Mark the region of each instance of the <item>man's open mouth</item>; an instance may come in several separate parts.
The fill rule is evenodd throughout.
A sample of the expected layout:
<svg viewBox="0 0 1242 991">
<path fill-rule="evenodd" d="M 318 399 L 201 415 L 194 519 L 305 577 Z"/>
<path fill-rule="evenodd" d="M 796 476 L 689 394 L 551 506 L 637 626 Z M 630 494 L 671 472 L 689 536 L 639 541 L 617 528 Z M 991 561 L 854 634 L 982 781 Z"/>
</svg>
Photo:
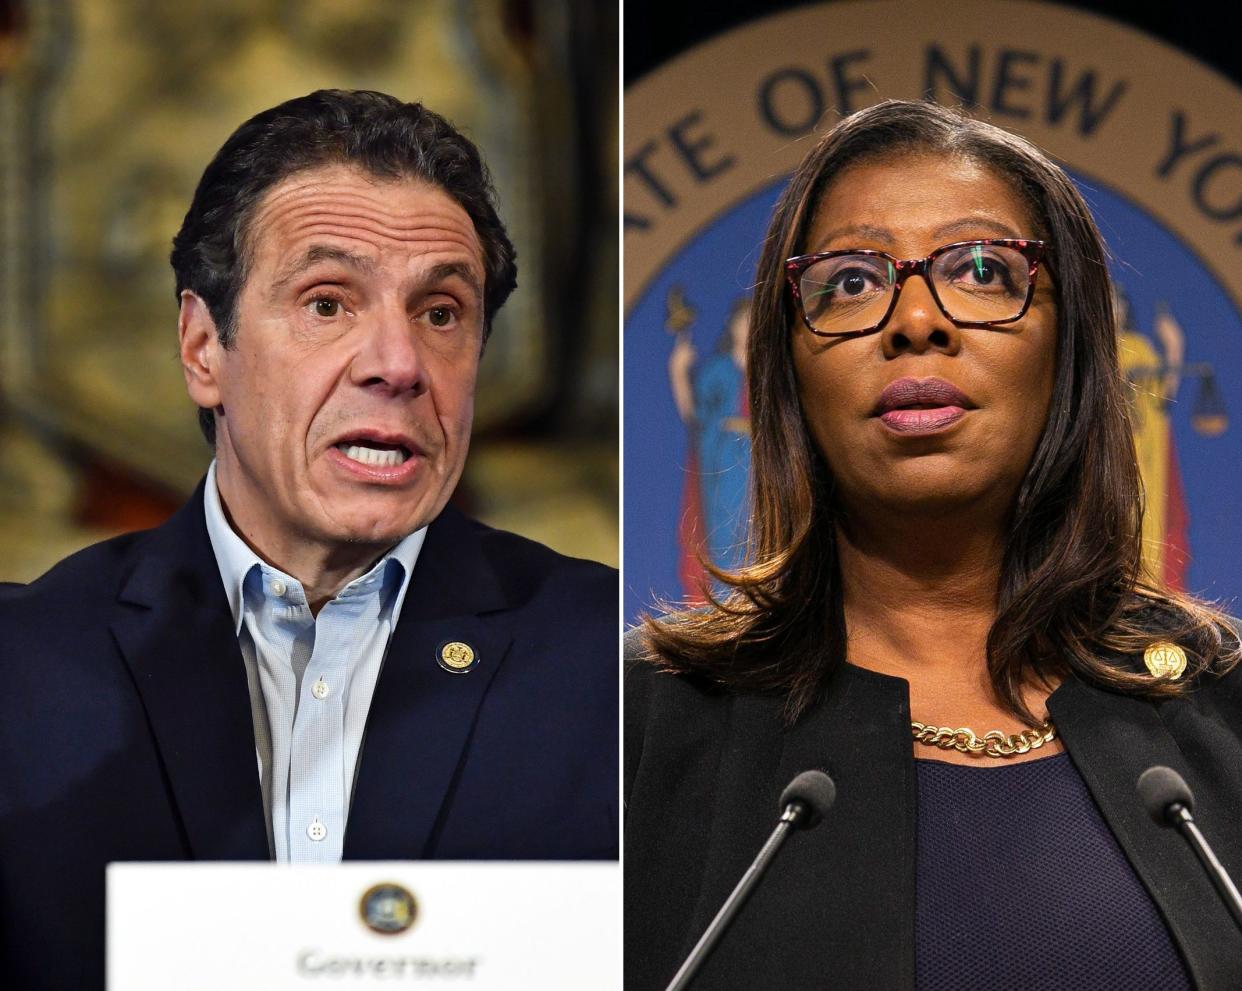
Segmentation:
<svg viewBox="0 0 1242 991">
<path fill-rule="evenodd" d="M 338 443 L 334 446 L 347 457 L 361 464 L 376 467 L 393 467 L 401 465 L 411 456 L 409 450 L 402 445 L 388 444 L 367 440 L 351 440 Z"/>
</svg>

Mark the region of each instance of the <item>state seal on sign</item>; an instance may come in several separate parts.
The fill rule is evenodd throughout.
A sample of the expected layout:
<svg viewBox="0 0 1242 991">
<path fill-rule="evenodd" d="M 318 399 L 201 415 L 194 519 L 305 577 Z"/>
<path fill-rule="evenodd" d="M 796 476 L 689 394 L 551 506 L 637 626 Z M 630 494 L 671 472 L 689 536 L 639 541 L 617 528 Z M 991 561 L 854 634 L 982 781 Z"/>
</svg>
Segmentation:
<svg viewBox="0 0 1242 991">
<path fill-rule="evenodd" d="M 369 929 L 383 935 L 395 935 L 409 930 L 417 919 L 419 910 L 417 901 L 410 890 L 395 882 L 387 882 L 372 886 L 362 895 L 359 905 L 360 918 Z"/>
</svg>

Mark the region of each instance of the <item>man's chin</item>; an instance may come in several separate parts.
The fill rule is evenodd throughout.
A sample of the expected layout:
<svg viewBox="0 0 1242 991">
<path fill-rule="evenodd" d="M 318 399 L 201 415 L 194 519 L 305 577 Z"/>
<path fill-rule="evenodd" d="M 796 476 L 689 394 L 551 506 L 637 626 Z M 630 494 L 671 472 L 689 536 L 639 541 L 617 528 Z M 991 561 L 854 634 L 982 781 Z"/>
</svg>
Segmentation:
<svg viewBox="0 0 1242 991">
<path fill-rule="evenodd" d="M 312 476 L 314 514 L 321 526 L 320 539 L 327 538 L 329 542 L 390 546 L 435 520 L 448 501 L 452 491 L 440 472 L 427 472 L 415 480 L 400 486 L 358 484 L 354 479 L 345 480 L 335 477 Z"/>
<path fill-rule="evenodd" d="M 353 499 L 333 510 L 329 509 L 325 536 L 331 541 L 344 544 L 391 545 L 426 525 L 438 515 L 443 506 L 442 502 L 416 498 L 408 494 L 403 498 Z"/>
<path fill-rule="evenodd" d="M 336 527 L 330 535 L 332 541 L 344 545 L 363 545 L 375 547 L 386 547 L 397 543 L 425 525 L 431 520 L 410 519 L 403 521 L 395 521 L 389 517 L 382 520 L 360 521 Z"/>
</svg>

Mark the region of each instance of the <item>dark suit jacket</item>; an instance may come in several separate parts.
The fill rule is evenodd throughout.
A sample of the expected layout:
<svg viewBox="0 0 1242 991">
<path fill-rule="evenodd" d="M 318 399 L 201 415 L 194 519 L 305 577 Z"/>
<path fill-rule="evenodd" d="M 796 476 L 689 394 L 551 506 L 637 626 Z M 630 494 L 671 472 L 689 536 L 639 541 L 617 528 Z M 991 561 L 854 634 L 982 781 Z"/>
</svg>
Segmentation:
<svg viewBox="0 0 1242 991">
<path fill-rule="evenodd" d="M 0 586 L 0 986 L 12 988 L 100 988 L 103 982 L 104 864 L 114 860 L 267 860 L 268 852 L 246 678 L 230 612 L 205 527 L 201 489 L 171 521 L 157 529 L 104 542 L 72 556 L 30 586 Z M 609 859 L 617 856 L 617 573 L 601 565 L 565 558 L 531 541 L 483 526 L 448 508 L 429 528 L 373 697 L 343 846 L 346 859 Z M 476 669 L 451 675 L 436 664 L 437 649 L 447 639 L 467 642 L 481 658 Z"/>
<path fill-rule="evenodd" d="M 839 671 L 826 698 L 790 729 L 783 726 L 780 698 L 729 695 L 692 678 L 663 674 L 640 662 L 625 677 L 626 989 L 649 991 L 664 988 L 774 827 L 781 790 L 797 773 L 810 768 L 827 769 L 837 785 L 837 801 L 819 827 L 792 837 L 695 982 L 696 991 L 767 988 L 914 991 L 915 916 L 916 782 L 909 727 L 907 682 L 846 665 Z M 1177 700 L 1152 705 L 1067 679 L 1049 699 L 1049 709 L 1065 746 L 1125 853 L 1155 902 L 1201 991 L 1242 990 L 1242 936 L 1184 840 L 1153 823 L 1136 796 L 1135 781 L 1148 766 L 1164 763 L 1181 773 L 1196 795 L 1195 818 L 1233 878 L 1242 879 L 1242 669 Z"/>
</svg>

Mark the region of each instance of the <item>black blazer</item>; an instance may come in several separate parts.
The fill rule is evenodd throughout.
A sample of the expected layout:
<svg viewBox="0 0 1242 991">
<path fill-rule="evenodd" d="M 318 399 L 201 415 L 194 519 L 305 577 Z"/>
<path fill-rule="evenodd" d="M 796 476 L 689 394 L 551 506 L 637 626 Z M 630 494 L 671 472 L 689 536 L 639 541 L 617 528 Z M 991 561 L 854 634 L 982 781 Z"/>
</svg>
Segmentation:
<svg viewBox="0 0 1242 991">
<path fill-rule="evenodd" d="M 915 984 L 915 872 L 916 784 L 906 681 L 843 665 L 826 698 L 788 730 L 782 722 L 780 698 L 729 695 L 691 677 L 665 674 L 644 663 L 631 663 L 625 678 L 625 894 L 626 988 L 635 991 L 663 990 L 775 825 L 779 793 L 796 774 L 809 768 L 827 769 L 837 785 L 836 804 L 818 828 L 793 837 L 700 974 L 695 990 L 768 988 L 913 991 Z M 1234 880 L 1242 878 L 1242 670 L 1200 686 L 1190 697 L 1152 705 L 1068 679 L 1047 703 L 1058 733 L 1129 860 L 1150 892 L 1201 991 L 1242 990 L 1242 937 L 1190 849 L 1181 838 L 1153 823 L 1136 796 L 1135 783 L 1143 769 L 1161 763 L 1181 772 L 1196 795 L 1195 816 Z"/>
<path fill-rule="evenodd" d="M 0 986 L 27 989 L 101 988 L 103 984 L 104 864 L 115 860 L 263 860 L 269 858 L 246 677 L 226 597 L 205 527 L 201 488 L 164 527 L 98 544 L 71 557 L 29 586 L 0 586 Z M 614 570 L 561 556 L 534 542 L 483 526 L 448 508 L 428 530 L 373 697 L 344 842 L 345 859 L 609 859 L 617 856 L 617 582 Z M 481 661 L 467 674 L 451 674 L 438 667 L 437 650 L 448 639 L 472 645 Z"/>
</svg>

